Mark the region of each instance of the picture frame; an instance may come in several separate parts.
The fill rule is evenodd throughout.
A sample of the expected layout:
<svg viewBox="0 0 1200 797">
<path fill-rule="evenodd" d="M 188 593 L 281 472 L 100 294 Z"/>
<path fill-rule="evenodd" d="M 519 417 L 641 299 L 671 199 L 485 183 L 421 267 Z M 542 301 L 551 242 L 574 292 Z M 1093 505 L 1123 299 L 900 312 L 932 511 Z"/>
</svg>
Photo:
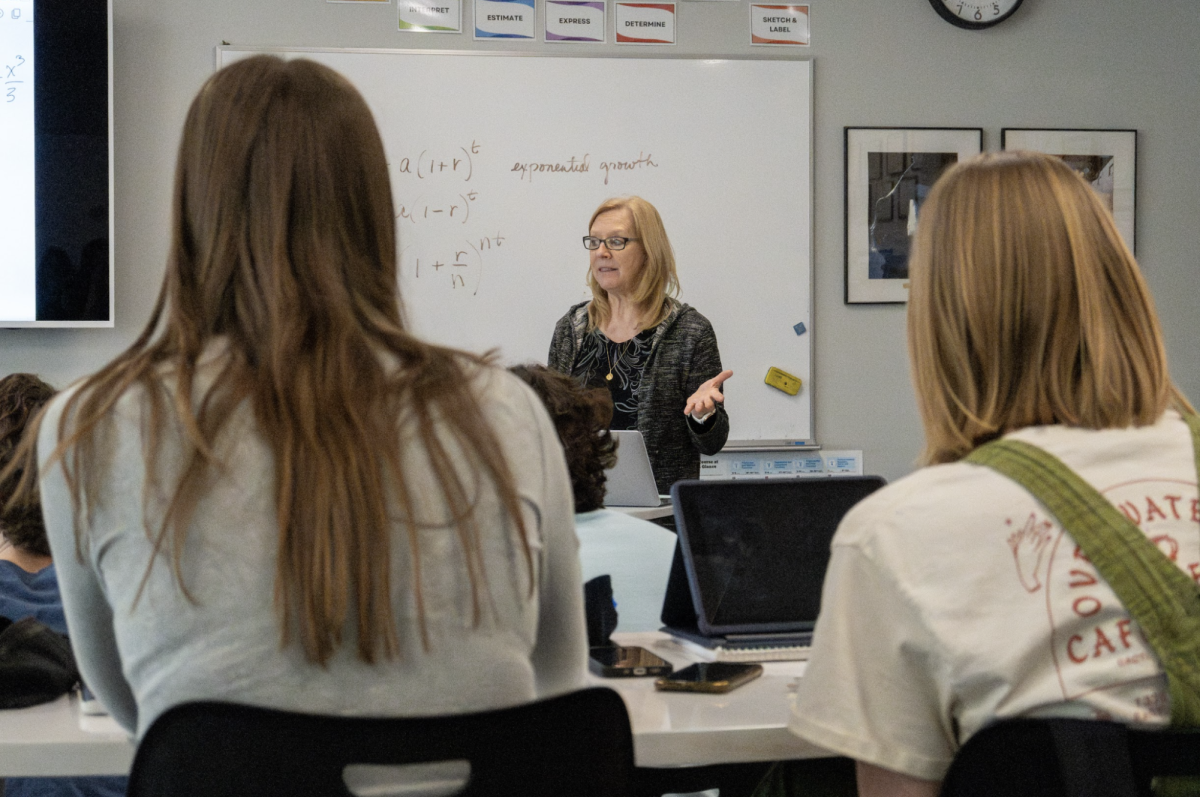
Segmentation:
<svg viewBox="0 0 1200 797">
<path fill-rule="evenodd" d="M 1003 128 L 1001 132 L 1001 147 L 1005 150 L 1027 150 L 1056 155 L 1065 161 L 1091 184 L 1111 211 L 1117 227 L 1131 252 L 1136 252 L 1136 165 L 1137 133 L 1136 129 L 1057 129 Z"/>
<path fill-rule="evenodd" d="M 906 303 L 908 296 L 907 266 L 912 234 L 918 221 L 920 203 L 946 167 L 982 152 L 983 128 L 945 128 L 845 127 L 845 304 Z"/>
</svg>

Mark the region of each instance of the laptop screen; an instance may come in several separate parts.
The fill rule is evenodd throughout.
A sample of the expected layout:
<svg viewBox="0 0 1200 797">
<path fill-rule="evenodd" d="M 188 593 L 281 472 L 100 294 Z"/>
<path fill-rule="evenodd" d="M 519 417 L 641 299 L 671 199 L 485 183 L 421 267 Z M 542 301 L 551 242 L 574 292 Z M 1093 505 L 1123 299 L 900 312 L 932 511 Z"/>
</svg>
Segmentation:
<svg viewBox="0 0 1200 797">
<path fill-rule="evenodd" d="M 709 634 L 797 631 L 810 630 L 818 615 L 821 592 L 833 535 L 844 514 L 858 501 L 885 484 L 880 477 L 839 477 L 835 478 L 777 480 L 694 481 L 677 483 L 672 490 L 681 548 L 700 631 Z"/>
</svg>

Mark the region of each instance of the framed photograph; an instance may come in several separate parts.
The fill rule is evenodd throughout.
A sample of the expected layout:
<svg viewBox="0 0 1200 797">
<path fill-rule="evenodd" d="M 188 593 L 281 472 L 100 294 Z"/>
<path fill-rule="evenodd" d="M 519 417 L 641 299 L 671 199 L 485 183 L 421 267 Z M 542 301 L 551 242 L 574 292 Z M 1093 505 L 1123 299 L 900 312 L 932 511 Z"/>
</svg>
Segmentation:
<svg viewBox="0 0 1200 797">
<path fill-rule="evenodd" d="M 982 148 L 982 128 L 911 128 L 845 127 L 845 232 L 846 238 L 845 303 L 902 303 L 907 301 L 909 251 L 919 218 L 920 206 L 933 184 L 950 165 L 979 153 Z"/>
<path fill-rule="evenodd" d="M 1136 130 L 1046 129 L 1004 128 L 1002 132 L 1002 148 L 1006 150 L 1029 150 L 1056 155 L 1084 177 L 1095 190 L 1113 214 L 1116 225 L 1131 251 L 1135 251 L 1136 187 Z"/>
</svg>

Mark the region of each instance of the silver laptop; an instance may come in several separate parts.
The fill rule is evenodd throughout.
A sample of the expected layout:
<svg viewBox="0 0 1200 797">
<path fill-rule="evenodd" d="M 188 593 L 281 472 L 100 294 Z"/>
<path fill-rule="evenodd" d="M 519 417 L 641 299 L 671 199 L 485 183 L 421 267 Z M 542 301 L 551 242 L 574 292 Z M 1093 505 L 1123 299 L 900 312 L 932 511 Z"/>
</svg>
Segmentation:
<svg viewBox="0 0 1200 797">
<path fill-rule="evenodd" d="M 656 507 L 661 505 L 662 500 L 658 492 L 652 469 L 641 433 L 635 430 L 610 432 L 618 444 L 616 465 L 607 472 L 605 505 L 619 507 Z"/>
</svg>

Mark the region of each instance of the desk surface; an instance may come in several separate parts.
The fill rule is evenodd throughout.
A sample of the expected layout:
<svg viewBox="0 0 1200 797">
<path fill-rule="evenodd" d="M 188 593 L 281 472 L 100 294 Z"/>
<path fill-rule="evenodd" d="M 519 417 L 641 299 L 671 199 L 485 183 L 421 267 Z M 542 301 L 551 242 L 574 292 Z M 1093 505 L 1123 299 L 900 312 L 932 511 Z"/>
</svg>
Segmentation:
<svg viewBox="0 0 1200 797">
<path fill-rule="evenodd" d="M 797 677 L 803 672 L 803 663 L 770 663 L 762 677 L 724 695 L 657 692 L 651 678 L 589 678 L 591 683 L 614 688 L 624 699 L 633 725 L 637 765 L 648 767 L 669 767 L 829 756 L 830 754 L 791 735 L 786 729 L 791 692 Z M 82 716 L 77 696 L 25 709 L 0 711 L 0 777 L 98 775 L 126 774 L 131 766 L 134 746 L 111 718 Z M 647 647 L 679 668 L 696 659 L 660 632 L 618 634 L 614 637 L 620 644 Z"/>
<path fill-rule="evenodd" d="M 667 517 L 673 515 L 673 506 L 668 499 L 665 504 L 653 507 L 604 506 L 604 508 L 645 520 L 652 520 Z"/>
<path fill-rule="evenodd" d="M 80 701 L 76 695 L 63 697 L 53 702 L 24 709 L 0 711 L 0 777 L 106 775 L 126 774 L 131 766 L 134 749 L 127 736 L 111 718 L 83 716 L 80 711 Z"/>
<path fill-rule="evenodd" d="M 833 754 L 799 739 L 787 730 L 792 693 L 798 677 L 803 673 L 805 662 L 764 663 L 764 675 L 724 695 L 655 691 L 652 678 L 604 678 L 589 676 L 590 682 L 615 689 L 624 698 L 634 732 L 636 764 L 648 767 L 698 766 L 710 764 L 825 757 Z M 679 668 L 696 660 L 695 656 L 674 643 L 662 632 L 640 633 L 616 633 L 613 639 L 620 644 L 646 647 Z"/>
</svg>

